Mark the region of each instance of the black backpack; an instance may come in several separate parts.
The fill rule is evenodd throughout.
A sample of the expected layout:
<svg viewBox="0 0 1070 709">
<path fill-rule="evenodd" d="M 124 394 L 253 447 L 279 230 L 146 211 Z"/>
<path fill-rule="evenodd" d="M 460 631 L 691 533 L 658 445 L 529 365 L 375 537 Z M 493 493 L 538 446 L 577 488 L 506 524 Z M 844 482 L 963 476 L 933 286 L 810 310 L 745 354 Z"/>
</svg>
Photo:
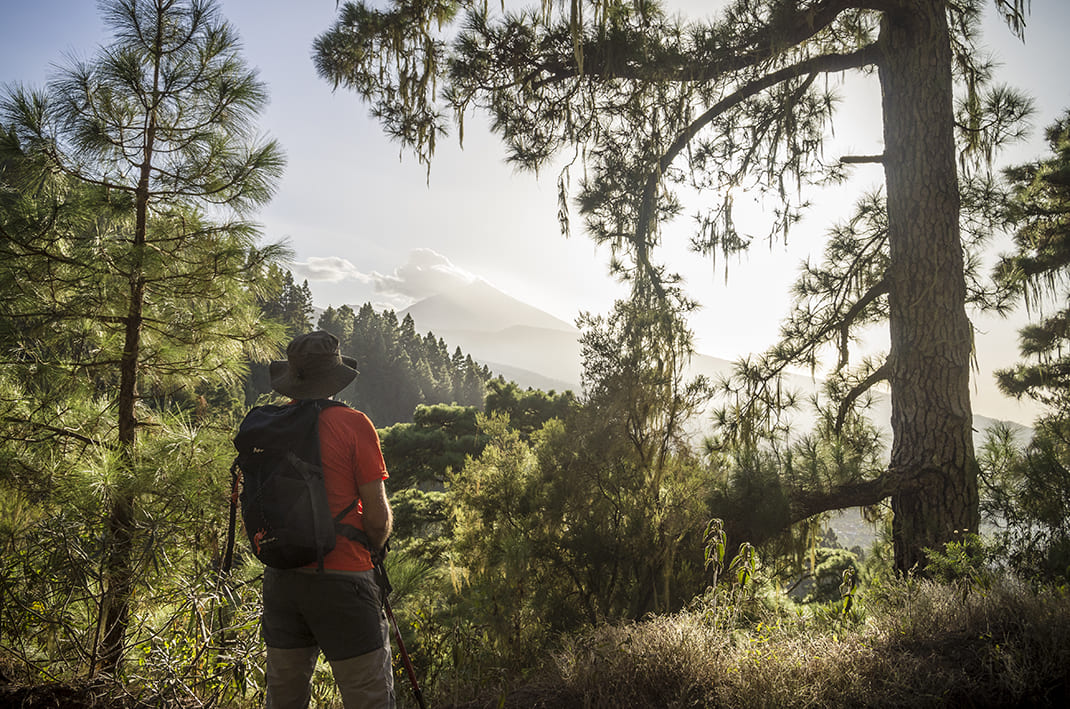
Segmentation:
<svg viewBox="0 0 1070 709">
<path fill-rule="evenodd" d="M 238 454 L 231 469 L 235 496 L 238 490 L 239 470 L 241 482 L 240 500 L 245 530 L 255 556 L 268 567 L 290 569 L 317 563 L 322 571 L 324 556 L 334 548 L 341 520 L 356 504 L 356 500 L 336 517 L 331 514 L 324 485 L 318 434 L 318 417 L 323 408 L 345 404 L 327 399 L 300 400 L 293 405 L 265 405 L 252 408 L 243 420 L 234 439 Z M 232 504 L 231 527 L 233 531 L 236 505 Z M 230 569 L 230 548 L 223 567 Z"/>
</svg>

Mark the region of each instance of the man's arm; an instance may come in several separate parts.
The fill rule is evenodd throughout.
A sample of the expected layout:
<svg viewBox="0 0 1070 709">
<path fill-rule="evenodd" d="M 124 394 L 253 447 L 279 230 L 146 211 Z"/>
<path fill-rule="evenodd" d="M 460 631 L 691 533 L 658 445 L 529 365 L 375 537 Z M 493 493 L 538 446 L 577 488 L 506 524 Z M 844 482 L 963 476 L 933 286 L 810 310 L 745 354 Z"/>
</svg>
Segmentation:
<svg viewBox="0 0 1070 709">
<path fill-rule="evenodd" d="M 359 485 L 358 490 L 362 506 L 362 518 L 364 530 L 368 536 L 376 552 L 381 552 L 392 531 L 392 511 L 387 496 L 383 480 Z"/>
</svg>

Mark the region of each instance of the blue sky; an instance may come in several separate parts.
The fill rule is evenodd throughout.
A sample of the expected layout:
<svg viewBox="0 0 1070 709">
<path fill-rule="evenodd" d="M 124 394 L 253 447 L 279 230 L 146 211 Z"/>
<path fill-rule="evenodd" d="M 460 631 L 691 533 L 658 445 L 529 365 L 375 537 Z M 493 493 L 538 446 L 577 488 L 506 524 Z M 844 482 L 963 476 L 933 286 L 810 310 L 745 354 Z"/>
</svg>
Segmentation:
<svg viewBox="0 0 1070 709">
<path fill-rule="evenodd" d="M 307 278 L 318 305 L 369 302 L 398 309 L 460 281 L 482 278 L 511 295 L 570 322 L 582 311 L 606 312 L 623 292 L 607 274 L 608 251 L 597 249 L 575 222 L 571 239 L 561 237 L 557 224 L 556 169 L 540 175 L 519 174 L 503 162 L 504 152 L 479 115 L 467 118 L 464 149 L 453 136 L 440 141 L 431 173 L 387 139 L 356 97 L 333 89 L 314 74 L 310 43 L 334 20 L 335 0 L 220 0 L 221 12 L 240 31 L 247 59 L 268 85 L 272 101 L 261 120 L 263 131 L 281 142 L 289 163 L 275 199 L 257 216 L 267 240 L 287 239 L 296 253 L 293 268 L 299 279 Z M 688 223 L 667 230 L 662 257 L 686 278 L 689 289 L 704 306 L 692 321 L 700 352 L 728 359 L 772 345 L 787 307 L 787 290 L 802 258 L 820 255 L 825 227 L 852 202 L 840 192 L 815 196 L 817 208 L 796 228 L 787 244 L 757 242 L 746 256 L 729 264 L 713 264 L 686 251 Z M 0 42 L 0 83 L 40 86 L 66 55 L 89 57 L 107 39 L 93 0 L 4 0 Z M 1070 6 L 1065 0 L 1034 0 L 1023 45 L 988 12 L 984 37 L 1004 65 L 1000 78 L 1033 94 L 1038 108 L 1033 139 L 1005 158 L 1007 164 L 1034 158 L 1044 153 L 1039 131 L 1070 105 L 1070 77 L 1062 69 Z M 979 318 L 975 411 L 1028 422 L 1035 410 L 1001 399 L 992 387 L 990 371 L 1014 362 L 1016 323 Z M 837 145 L 843 152 L 880 153 L 879 93 L 872 81 L 852 83 L 836 126 Z M 880 184 L 880 171 L 860 169 L 852 185 L 860 190 Z M 766 205 L 754 204 L 750 212 L 757 223 Z M 720 3 L 692 1 L 693 7 L 714 8 Z"/>
</svg>

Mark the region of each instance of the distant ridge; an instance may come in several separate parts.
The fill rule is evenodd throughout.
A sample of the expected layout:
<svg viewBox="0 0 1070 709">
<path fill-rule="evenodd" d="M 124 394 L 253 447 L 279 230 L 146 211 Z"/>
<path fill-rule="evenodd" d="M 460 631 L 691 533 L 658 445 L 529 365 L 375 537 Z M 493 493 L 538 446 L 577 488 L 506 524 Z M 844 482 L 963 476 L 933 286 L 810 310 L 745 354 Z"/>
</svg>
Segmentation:
<svg viewBox="0 0 1070 709">
<path fill-rule="evenodd" d="M 450 349 L 457 347 L 499 374 L 525 387 L 579 391 L 581 364 L 580 359 L 579 330 L 572 325 L 506 294 L 483 281 L 477 280 L 467 286 L 421 300 L 399 313 L 399 319 L 411 314 L 418 331 L 432 333 L 445 341 Z"/>
<path fill-rule="evenodd" d="M 572 325 L 510 296 L 481 280 L 477 280 L 468 285 L 421 300 L 404 310 L 399 316 L 411 315 L 422 331 L 429 328 L 439 337 L 441 331 L 496 332 L 519 326 L 566 332 L 578 334 L 578 330 Z"/>
<path fill-rule="evenodd" d="M 576 327 L 500 291 L 484 281 L 475 281 L 467 286 L 419 301 L 400 313 L 399 319 L 411 314 L 419 332 L 432 332 L 446 342 L 451 352 L 456 346 L 490 369 L 524 387 L 561 391 L 570 389 L 579 393 L 581 377 L 581 349 L 578 339 L 581 333 Z M 697 353 L 692 360 L 691 375 L 703 374 L 713 379 L 730 373 L 734 367 L 730 361 Z M 875 425 L 885 433 L 885 443 L 891 444 L 890 403 L 887 393 L 874 392 L 874 406 L 870 414 Z M 819 379 L 805 375 L 789 375 L 785 385 L 800 392 L 803 401 L 822 387 Z M 1027 437 L 1032 433 L 1029 427 L 974 414 L 975 441 L 979 443 L 984 431 L 995 423 L 1008 423 L 1017 434 Z M 799 431 L 808 429 L 815 415 L 805 409 L 791 416 L 799 422 Z"/>
<path fill-rule="evenodd" d="M 569 391 L 579 394 L 579 387 L 578 383 L 554 379 L 529 370 L 516 367 L 510 365 L 491 362 L 483 362 L 496 376 L 501 375 L 505 380 L 514 382 L 522 389 L 534 389 L 549 393 L 550 392 L 561 393 Z"/>
</svg>

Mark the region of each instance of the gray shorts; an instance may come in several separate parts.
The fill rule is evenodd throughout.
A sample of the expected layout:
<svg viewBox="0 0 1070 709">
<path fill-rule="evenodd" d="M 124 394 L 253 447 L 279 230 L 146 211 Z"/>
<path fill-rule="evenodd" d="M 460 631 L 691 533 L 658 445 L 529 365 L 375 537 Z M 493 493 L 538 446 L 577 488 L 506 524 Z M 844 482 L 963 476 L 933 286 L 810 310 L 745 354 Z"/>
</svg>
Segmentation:
<svg viewBox="0 0 1070 709">
<path fill-rule="evenodd" d="M 264 572 L 262 632 L 266 646 L 282 649 L 292 649 L 318 646 L 328 661 L 344 660 L 382 648 L 385 643 L 386 619 L 374 571 L 356 572 L 316 572 L 312 570 L 280 570 L 266 567 Z"/>
</svg>

